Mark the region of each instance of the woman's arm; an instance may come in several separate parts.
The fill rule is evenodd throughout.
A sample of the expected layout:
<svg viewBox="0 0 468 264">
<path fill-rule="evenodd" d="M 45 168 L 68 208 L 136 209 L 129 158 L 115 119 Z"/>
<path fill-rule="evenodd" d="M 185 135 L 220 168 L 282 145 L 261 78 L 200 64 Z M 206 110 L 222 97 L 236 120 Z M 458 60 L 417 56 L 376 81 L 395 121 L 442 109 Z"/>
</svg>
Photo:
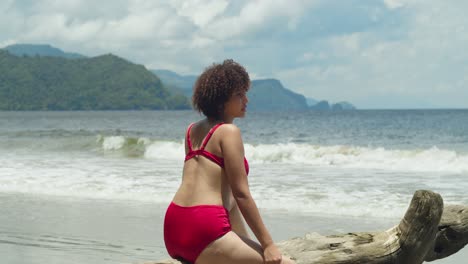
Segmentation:
<svg viewBox="0 0 468 264">
<path fill-rule="evenodd" d="M 244 223 L 244 220 L 242 215 L 237 204 L 237 202 L 233 201 L 234 205 L 229 212 L 229 216 L 232 228 L 233 231 L 237 234 L 242 237 L 249 238 L 250 240 L 250 236 L 246 227 Z"/>
<path fill-rule="evenodd" d="M 249 189 L 247 176 L 244 166 L 244 148 L 240 131 L 235 125 L 225 125 L 223 128 L 223 135 L 221 141 L 221 145 L 224 161 L 225 171 L 234 197 L 245 220 L 260 243 L 264 251 L 266 261 L 274 263 L 280 261 L 281 261 L 281 255 L 279 251 L 276 247 L 271 236 L 263 222 L 255 202 L 252 197 Z"/>
</svg>

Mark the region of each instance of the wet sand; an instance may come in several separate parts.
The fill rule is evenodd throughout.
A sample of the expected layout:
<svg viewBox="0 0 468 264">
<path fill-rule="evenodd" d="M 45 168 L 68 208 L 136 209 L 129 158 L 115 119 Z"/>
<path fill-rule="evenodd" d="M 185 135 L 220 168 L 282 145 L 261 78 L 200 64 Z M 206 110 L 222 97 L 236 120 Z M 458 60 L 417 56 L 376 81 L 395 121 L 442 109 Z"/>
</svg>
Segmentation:
<svg viewBox="0 0 468 264">
<path fill-rule="evenodd" d="M 80 199 L 61 197 L 1 193 L 0 198 L 0 254 L 3 263 L 14 264 L 41 264 L 70 263 L 83 264 L 140 263 L 168 258 L 162 239 L 162 227 L 165 205 L 128 201 Z M 324 234 L 351 232 L 384 230 L 398 223 L 400 219 L 366 219 L 332 216 L 307 216 L 284 212 L 278 212 L 261 210 L 263 217 L 275 240 L 279 241 L 313 232 Z M 464 264 L 468 258 L 468 249 L 464 249 L 453 256 L 433 263 L 439 264 Z"/>
</svg>

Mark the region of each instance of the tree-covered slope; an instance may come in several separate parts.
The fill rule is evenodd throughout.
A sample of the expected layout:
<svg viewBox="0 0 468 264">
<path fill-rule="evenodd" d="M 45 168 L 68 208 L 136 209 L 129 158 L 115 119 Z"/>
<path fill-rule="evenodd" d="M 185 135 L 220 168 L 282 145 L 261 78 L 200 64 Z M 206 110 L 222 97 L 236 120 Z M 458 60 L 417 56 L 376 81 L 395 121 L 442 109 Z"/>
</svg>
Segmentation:
<svg viewBox="0 0 468 264">
<path fill-rule="evenodd" d="M 150 70 L 159 77 L 165 86 L 169 87 L 172 89 L 177 90 L 184 94 L 186 96 L 190 98 L 192 95 L 193 90 L 193 86 L 196 82 L 197 76 L 193 75 L 190 75 L 184 76 L 168 70 Z"/>
<path fill-rule="evenodd" d="M 172 93 L 164 87 L 159 79 L 142 65 L 136 65 L 114 55 L 105 55 L 92 58 L 70 59 L 59 57 L 24 56 L 20 57 L 13 55 L 6 51 L 0 49 L 0 110 L 116 110 L 145 109 L 188 109 L 189 105 L 186 97 Z"/>
<path fill-rule="evenodd" d="M 7 50 L 10 53 L 17 56 L 45 56 L 60 57 L 72 59 L 81 58 L 85 58 L 86 56 L 76 53 L 71 53 L 65 52 L 59 49 L 47 44 L 15 44 L 7 46 L 3 49 Z"/>
<path fill-rule="evenodd" d="M 249 110 L 258 111 L 290 110 L 304 110 L 308 109 L 305 97 L 299 94 L 293 92 L 283 87 L 279 80 L 273 79 L 267 79 L 265 80 L 253 80 L 251 84 L 251 88 L 248 93 L 249 101 Z M 191 75 L 187 76 L 183 76 L 168 70 L 152 70 L 162 81 L 164 84 L 172 89 L 180 91 L 189 98 L 192 96 L 192 89 L 197 77 Z"/>
<path fill-rule="evenodd" d="M 303 95 L 295 93 L 283 87 L 279 80 L 273 79 L 266 79 L 264 80 L 253 80 L 251 84 L 251 88 L 248 93 L 249 101 L 249 110 L 260 111 L 289 110 L 305 110 L 309 108 Z"/>
</svg>

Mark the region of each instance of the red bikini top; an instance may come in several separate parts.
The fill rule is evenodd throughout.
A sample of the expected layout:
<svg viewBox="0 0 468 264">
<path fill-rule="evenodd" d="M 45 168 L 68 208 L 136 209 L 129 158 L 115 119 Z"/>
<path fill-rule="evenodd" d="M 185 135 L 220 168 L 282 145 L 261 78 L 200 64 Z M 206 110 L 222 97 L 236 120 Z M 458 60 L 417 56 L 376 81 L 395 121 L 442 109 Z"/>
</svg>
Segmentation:
<svg viewBox="0 0 468 264">
<path fill-rule="evenodd" d="M 198 155 L 200 155 L 205 157 L 217 164 L 222 168 L 224 168 L 224 158 L 211 153 L 205 150 L 206 145 L 217 128 L 223 124 L 224 123 L 220 123 L 212 127 L 206 136 L 202 143 L 201 149 L 193 150 L 192 145 L 190 138 L 190 133 L 191 129 L 194 124 L 193 122 L 188 128 L 186 138 L 189 150 L 185 158 L 185 162 L 186 161 Z M 249 172 L 249 167 L 247 159 L 244 156 L 244 164 L 247 175 Z"/>
</svg>

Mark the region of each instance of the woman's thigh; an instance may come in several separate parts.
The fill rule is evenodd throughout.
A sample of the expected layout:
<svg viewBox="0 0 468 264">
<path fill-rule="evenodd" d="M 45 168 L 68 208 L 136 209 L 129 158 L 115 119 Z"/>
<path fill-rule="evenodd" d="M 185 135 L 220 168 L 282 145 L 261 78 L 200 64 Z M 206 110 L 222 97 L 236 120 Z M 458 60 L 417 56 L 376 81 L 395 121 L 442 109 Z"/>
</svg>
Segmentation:
<svg viewBox="0 0 468 264">
<path fill-rule="evenodd" d="M 229 264 L 263 264 L 263 258 L 261 250 L 261 247 L 256 247 L 255 242 L 249 243 L 251 241 L 245 241 L 238 236 L 238 235 L 231 231 L 226 234 L 222 237 L 216 240 L 204 249 L 197 259 L 195 264 L 216 264 L 220 263 Z"/>
</svg>

